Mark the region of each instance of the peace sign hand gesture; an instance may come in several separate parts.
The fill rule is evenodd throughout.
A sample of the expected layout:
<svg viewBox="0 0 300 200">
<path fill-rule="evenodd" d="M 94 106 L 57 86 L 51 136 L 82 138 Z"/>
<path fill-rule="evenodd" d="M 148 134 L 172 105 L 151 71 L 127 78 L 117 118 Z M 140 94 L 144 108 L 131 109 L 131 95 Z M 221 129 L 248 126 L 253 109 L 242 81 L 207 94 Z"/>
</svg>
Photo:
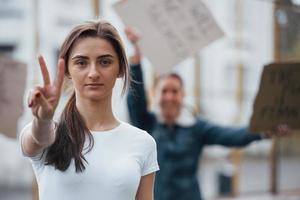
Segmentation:
<svg viewBox="0 0 300 200">
<path fill-rule="evenodd" d="M 31 93 L 30 94 L 28 101 L 28 106 L 31 108 L 33 116 L 35 116 L 37 119 L 45 121 L 52 120 L 54 113 L 59 101 L 62 86 L 64 77 L 64 70 L 65 64 L 63 59 L 61 58 L 58 60 L 56 76 L 52 84 L 51 82 L 48 70 L 44 59 L 43 56 L 39 55 L 38 60 L 42 74 L 44 83 L 43 87 L 35 87 Z"/>
</svg>

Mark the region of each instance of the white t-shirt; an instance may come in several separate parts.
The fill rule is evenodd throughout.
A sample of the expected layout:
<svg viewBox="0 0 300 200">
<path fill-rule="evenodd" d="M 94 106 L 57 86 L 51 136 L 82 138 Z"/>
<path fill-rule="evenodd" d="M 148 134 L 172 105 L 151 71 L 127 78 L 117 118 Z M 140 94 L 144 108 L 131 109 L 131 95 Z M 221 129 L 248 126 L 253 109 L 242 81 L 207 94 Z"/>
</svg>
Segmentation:
<svg viewBox="0 0 300 200">
<path fill-rule="evenodd" d="M 44 165 L 45 153 L 40 160 L 40 155 L 33 157 L 29 157 L 36 175 L 39 188 L 39 194 L 40 200 L 130 200 L 134 200 L 139 184 L 141 176 L 143 176 L 159 170 L 157 159 L 157 153 L 155 140 L 146 132 L 130 125 L 122 121 L 119 126 L 109 131 L 91 131 L 94 138 L 94 146 L 90 152 L 84 155 L 89 164 L 85 164 L 86 168 L 83 172 L 76 173 L 73 159 L 70 166 L 65 172 L 57 170 L 52 166 Z"/>
</svg>

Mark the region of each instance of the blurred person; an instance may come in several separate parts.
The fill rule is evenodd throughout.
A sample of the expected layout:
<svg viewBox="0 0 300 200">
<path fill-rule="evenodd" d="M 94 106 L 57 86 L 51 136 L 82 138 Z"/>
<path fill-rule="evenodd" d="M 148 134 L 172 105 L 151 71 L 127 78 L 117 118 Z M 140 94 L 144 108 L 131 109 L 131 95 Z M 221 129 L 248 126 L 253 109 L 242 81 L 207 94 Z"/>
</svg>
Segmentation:
<svg viewBox="0 0 300 200">
<path fill-rule="evenodd" d="M 127 97 L 127 101 L 130 120 L 133 125 L 145 130 L 153 136 L 157 143 L 158 159 L 160 170 L 156 175 L 154 187 L 154 192 L 155 200 L 199 200 L 203 199 L 201 193 L 197 176 L 197 171 L 203 148 L 206 145 L 222 145 L 228 147 L 243 147 L 254 141 L 260 140 L 264 137 L 268 137 L 274 135 L 287 135 L 290 131 L 286 125 L 277 126 L 274 131 L 268 131 L 263 135 L 258 133 L 256 134 L 250 133 L 247 128 L 225 127 L 215 124 L 203 119 L 197 118 L 187 123 L 180 120 L 180 115 L 183 109 L 184 90 L 183 81 L 179 75 L 174 73 L 167 74 L 159 77 L 155 85 L 155 99 L 158 101 L 159 113 L 150 112 L 147 108 L 147 100 L 144 88 L 144 84 L 141 63 L 141 53 L 138 45 L 139 35 L 134 31 L 132 27 L 125 27 L 125 34 L 134 47 L 134 53 L 130 59 L 130 67 L 131 75 L 133 80 Z"/>
<path fill-rule="evenodd" d="M 153 138 L 145 132 L 117 119 L 112 112 L 112 92 L 117 78 L 124 78 L 123 91 L 124 93 L 129 79 L 128 72 L 128 63 L 121 39 L 116 29 L 108 22 L 100 20 L 83 23 L 73 28 L 65 40 L 60 50 L 60 58 L 58 62 L 55 80 L 51 83 L 47 67 L 43 57 L 39 55 L 38 60 L 42 74 L 44 85 L 33 89 L 28 100 L 28 106 L 32 109 L 33 121 L 23 129 L 20 136 L 21 146 L 24 155 L 30 159 L 37 179 L 40 200 L 76 200 L 89 199 L 130 200 L 134 199 L 147 200 L 153 200 L 153 185 L 155 173 L 158 170 L 156 144 Z M 59 101 L 64 76 L 70 79 L 74 87 L 73 93 L 65 107 L 58 122 L 54 122 L 53 116 Z"/>
</svg>

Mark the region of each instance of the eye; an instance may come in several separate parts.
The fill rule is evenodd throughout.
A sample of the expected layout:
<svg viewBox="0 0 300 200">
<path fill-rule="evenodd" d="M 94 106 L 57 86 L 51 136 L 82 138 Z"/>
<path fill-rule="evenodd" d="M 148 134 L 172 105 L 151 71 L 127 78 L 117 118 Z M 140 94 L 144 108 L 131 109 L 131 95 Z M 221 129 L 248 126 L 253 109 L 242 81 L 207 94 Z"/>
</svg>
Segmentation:
<svg viewBox="0 0 300 200">
<path fill-rule="evenodd" d="M 178 94 L 178 90 L 175 89 L 172 91 L 174 95 Z"/>
<path fill-rule="evenodd" d="M 167 92 L 167 90 L 166 89 L 162 89 L 161 93 L 164 94 L 168 93 Z"/>
<path fill-rule="evenodd" d="M 86 60 L 80 59 L 78 60 L 77 61 L 76 59 L 75 64 L 80 67 L 86 66 L 87 62 Z"/>
<path fill-rule="evenodd" d="M 105 66 L 109 66 L 112 62 L 112 60 L 107 58 L 104 58 L 99 60 L 100 65 Z"/>
</svg>

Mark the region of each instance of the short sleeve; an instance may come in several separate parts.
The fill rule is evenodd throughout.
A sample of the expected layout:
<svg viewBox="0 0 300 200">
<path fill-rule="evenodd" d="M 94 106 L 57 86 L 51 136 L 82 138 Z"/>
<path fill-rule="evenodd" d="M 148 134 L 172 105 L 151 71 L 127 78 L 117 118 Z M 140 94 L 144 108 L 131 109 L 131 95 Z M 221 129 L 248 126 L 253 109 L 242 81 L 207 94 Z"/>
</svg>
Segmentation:
<svg viewBox="0 0 300 200">
<path fill-rule="evenodd" d="M 155 140 L 151 137 L 153 136 L 148 135 L 147 141 L 147 145 L 144 146 L 147 147 L 145 153 L 145 158 L 144 163 L 142 167 L 142 172 L 141 170 L 142 176 L 143 176 L 147 175 L 151 173 L 159 170 L 159 166 L 157 160 L 157 149 Z"/>
</svg>

